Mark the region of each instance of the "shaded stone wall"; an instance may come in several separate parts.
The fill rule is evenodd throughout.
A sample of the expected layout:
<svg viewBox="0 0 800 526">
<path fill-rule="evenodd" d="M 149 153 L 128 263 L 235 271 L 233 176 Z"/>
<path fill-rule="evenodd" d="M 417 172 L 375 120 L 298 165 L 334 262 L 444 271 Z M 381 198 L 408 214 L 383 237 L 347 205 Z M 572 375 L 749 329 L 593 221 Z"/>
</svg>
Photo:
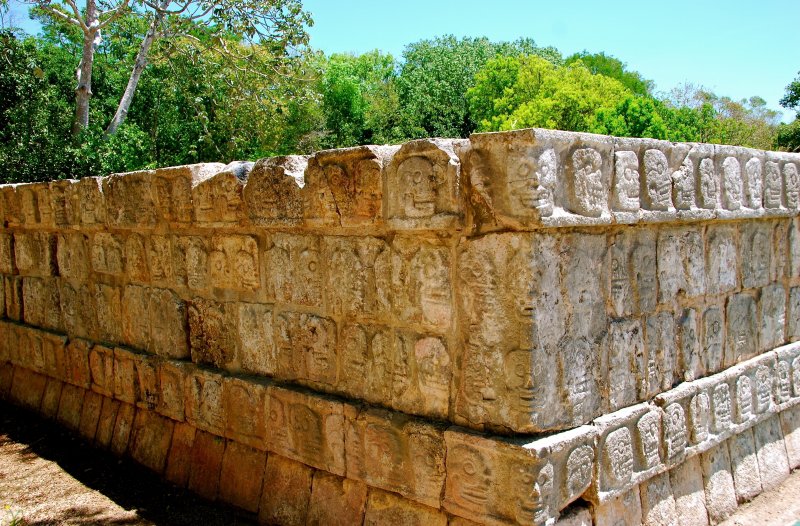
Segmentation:
<svg viewBox="0 0 800 526">
<path fill-rule="evenodd" d="M 591 504 L 591 516 L 579 513 L 566 520 L 652 522 L 695 507 L 714 522 L 800 464 L 800 357 L 800 285 L 800 155 L 700 144 L 682 144 L 542 130 L 475 135 L 469 140 L 418 140 L 399 146 L 363 147 L 242 163 L 194 165 L 71 181 L 2 186 L 0 369 L 0 392 L 74 427 L 103 447 L 125 453 L 183 486 L 261 514 L 263 521 L 293 524 L 348 517 L 343 523 L 378 522 L 538 524 L 554 520 L 575 501 Z"/>
</svg>

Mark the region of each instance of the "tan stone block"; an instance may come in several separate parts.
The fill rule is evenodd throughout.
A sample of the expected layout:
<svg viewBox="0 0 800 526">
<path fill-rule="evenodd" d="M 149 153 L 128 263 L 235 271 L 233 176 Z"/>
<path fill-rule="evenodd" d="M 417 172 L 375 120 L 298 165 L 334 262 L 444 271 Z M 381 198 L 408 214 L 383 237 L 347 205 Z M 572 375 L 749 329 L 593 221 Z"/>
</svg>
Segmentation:
<svg viewBox="0 0 800 526">
<path fill-rule="evenodd" d="M 190 345 L 193 362 L 200 364 L 211 364 L 218 368 L 223 368 L 235 361 L 236 347 L 235 335 L 236 325 L 233 319 L 233 304 L 217 302 L 201 298 L 193 298 L 189 304 L 188 311 Z"/>
<path fill-rule="evenodd" d="M 131 227 L 136 226 L 147 226 L 155 223 L 156 215 L 151 186 L 153 171 L 145 170 L 141 171 L 119 174 L 115 174 L 103 179 L 102 187 L 106 202 L 107 220 L 109 226 Z"/>
<path fill-rule="evenodd" d="M 87 391 L 84 398 L 78 430 L 81 435 L 89 441 L 94 441 L 97 429 L 104 397 L 92 391 Z"/>
<path fill-rule="evenodd" d="M 24 320 L 27 324 L 57 331 L 62 330 L 59 287 L 56 278 L 26 278 L 22 280 L 22 288 L 24 311 Z"/>
<path fill-rule="evenodd" d="M 158 411 L 163 415 L 180 422 L 184 420 L 185 414 L 186 392 L 186 379 L 193 366 L 184 362 L 164 360 L 158 363 L 159 389 L 160 394 Z"/>
<path fill-rule="evenodd" d="M 395 492 L 414 500 L 438 508 L 445 477 L 444 465 L 445 455 L 443 428 L 414 419 L 402 414 L 379 410 L 368 410 L 357 415 L 348 415 L 346 426 L 346 453 L 348 478 L 362 480 L 370 486 Z"/>
<path fill-rule="evenodd" d="M 322 243 L 323 260 L 327 262 L 326 285 L 328 311 L 334 315 L 378 317 L 387 312 L 387 291 L 382 288 L 392 276 L 387 274 L 392 271 L 388 266 L 391 262 L 389 248 L 384 240 L 372 237 L 326 236 Z M 427 303 L 431 317 L 439 320 L 448 314 L 447 307 L 443 306 L 439 312 L 434 313 L 435 305 Z M 430 262 L 429 268 L 440 262 L 435 260 Z M 420 270 L 423 265 L 419 264 Z M 430 290 L 424 289 L 426 293 Z"/>
<path fill-rule="evenodd" d="M 786 340 L 785 336 L 786 314 L 787 296 L 786 291 L 782 285 L 778 284 L 772 284 L 762 289 L 760 299 L 760 314 L 759 331 L 760 351 L 765 352 L 783 344 Z"/>
<path fill-rule="evenodd" d="M 239 340 L 238 357 L 243 371 L 261 375 L 274 375 L 276 371 L 277 358 L 273 335 L 272 309 L 266 305 L 247 303 L 238 303 L 237 323 Z"/>
<path fill-rule="evenodd" d="M 94 288 L 94 302 L 97 314 L 96 333 L 99 340 L 106 342 L 122 342 L 122 289 L 119 287 L 101 284 L 96 284 Z"/>
<path fill-rule="evenodd" d="M 81 226 L 103 226 L 106 219 L 106 210 L 105 197 L 103 193 L 102 183 L 103 179 L 99 177 L 86 177 L 79 180 L 74 186 L 77 200 L 72 197 L 70 205 L 73 209 L 72 212 L 77 214 L 80 219 Z"/>
<path fill-rule="evenodd" d="M 96 334 L 97 317 L 95 304 L 94 287 L 90 288 L 85 284 L 72 284 L 62 279 L 60 286 L 60 294 L 62 314 L 65 332 L 72 337 L 90 338 Z"/>
<path fill-rule="evenodd" d="M 342 326 L 338 340 L 339 376 L 337 391 L 344 393 L 353 398 L 384 406 L 391 406 L 393 397 L 392 386 L 393 381 L 392 374 L 396 352 L 394 346 L 396 342 L 392 329 L 384 326 L 348 323 Z"/>
<path fill-rule="evenodd" d="M 63 388 L 59 403 L 59 407 L 57 417 L 58 422 L 70 429 L 74 430 L 78 430 L 80 422 L 81 412 L 85 391 L 83 388 L 65 384 Z"/>
<path fill-rule="evenodd" d="M 16 330 L 16 344 L 17 348 L 16 359 L 17 365 L 36 372 L 44 372 L 45 368 L 45 362 L 41 334 L 40 330 L 24 326 L 19 326 Z M 12 362 L 14 357 L 12 354 Z"/>
<path fill-rule="evenodd" d="M 4 214 L 2 219 L 10 226 L 20 224 L 21 220 L 21 212 L 19 198 L 15 190 L 18 185 L 16 184 L 3 185 L 2 189 L 2 208 L 0 208 Z"/>
<path fill-rule="evenodd" d="M 114 234 L 106 232 L 101 232 L 92 236 L 90 251 L 91 268 L 94 273 L 115 276 L 122 276 L 125 271 L 125 236 L 118 234 Z"/>
<path fill-rule="evenodd" d="M 57 238 L 57 259 L 59 275 L 65 278 L 79 281 L 83 281 L 87 279 L 89 274 L 89 243 L 88 236 L 82 233 L 60 233 Z"/>
<path fill-rule="evenodd" d="M 150 283 L 150 276 L 147 261 L 147 248 L 149 245 L 147 237 L 137 233 L 133 233 L 127 237 L 124 248 L 125 252 L 125 274 L 131 282 L 146 283 Z"/>
<path fill-rule="evenodd" d="M 120 402 L 109 398 L 103 398 L 100 416 L 95 437 L 95 441 L 97 445 L 103 448 L 109 448 L 111 445 L 116 418 L 120 407 Z"/>
<path fill-rule="evenodd" d="M 5 320 L 0 320 L 0 332 L 3 336 L 0 340 L 0 365 L 11 360 L 12 353 L 16 356 L 17 351 L 15 348 L 17 344 L 16 329 L 16 325 Z"/>
<path fill-rule="evenodd" d="M 10 232 L 2 232 L 0 235 L 0 274 L 11 275 L 16 273 L 16 267 L 14 259 L 14 235 Z"/>
<path fill-rule="evenodd" d="M 173 250 L 171 237 L 163 235 L 151 235 L 148 240 L 147 253 L 148 265 L 150 272 L 150 276 L 152 284 L 172 284 L 175 278 L 173 270 Z"/>
<path fill-rule="evenodd" d="M 642 503 L 643 524 L 650 526 L 668 526 L 677 523 L 678 519 L 675 502 L 673 495 L 668 473 L 662 473 L 642 483 L 640 488 Z"/>
<path fill-rule="evenodd" d="M 174 424 L 171 420 L 165 418 L 151 411 L 139 409 L 136 413 L 130 440 L 130 455 L 137 462 L 159 474 L 163 473 L 166 463 L 167 455 L 169 451 Z"/>
<path fill-rule="evenodd" d="M 45 232 L 37 232 L 21 233 L 14 233 L 14 259 L 19 275 L 44 277 L 54 275 L 56 270 L 56 240 L 54 236 Z"/>
<path fill-rule="evenodd" d="M 84 340 L 78 339 L 74 339 L 69 341 L 65 349 L 67 368 L 66 382 L 84 388 L 89 388 L 91 384 L 90 354 L 91 344 Z"/>
<path fill-rule="evenodd" d="M 795 406 L 780 413 L 781 426 L 784 437 L 784 442 L 787 454 L 787 458 L 790 468 L 794 469 L 800 466 L 800 406 Z"/>
<path fill-rule="evenodd" d="M 378 490 L 371 489 L 369 494 L 364 521 L 364 526 L 396 525 L 400 524 L 412 526 L 425 526 L 429 525 L 442 526 L 447 526 L 448 522 L 446 515 L 438 510 L 402 498 L 395 495 Z"/>
<path fill-rule="evenodd" d="M 211 245 L 212 249 L 209 254 L 210 280 L 210 285 L 217 288 L 234 290 L 251 291 L 259 289 L 261 285 L 258 242 L 254 236 L 228 235 L 216 235 L 211 238 Z"/>
<path fill-rule="evenodd" d="M 728 300 L 726 305 L 727 335 L 727 345 L 731 351 L 732 359 L 739 362 L 755 356 L 759 347 L 756 320 L 756 303 L 751 295 L 743 293 L 731 296 Z"/>
<path fill-rule="evenodd" d="M 269 386 L 269 410 L 270 419 L 267 431 L 267 449 L 278 454 L 328 472 L 341 475 L 345 475 L 345 445 L 343 404 L 319 395 L 311 395 L 274 386 Z"/>
<path fill-rule="evenodd" d="M 151 186 L 157 214 L 161 221 L 173 223 L 188 223 L 192 221 L 193 211 L 191 190 L 193 186 L 223 169 L 225 165 L 221 163 L 200 163 L 196 164 L 156 169 L 151 181 Z"/>
<path fill-rule="evenodd" d="M 184 287 L 193 290 L 203 290 L 209 287 L 208 277 L 209 251 L 207 239 L 199 236 L 173 236 L 170 245 L 172 252 L 169 256 L 169 269 L 171 274 L 170 287 Z M 167 247 L 158 247 L 162 250 Z"/>
<path fill-rule="evenodd" d="M 331 389 L 336 381 L 336 323 L 331 319 L 305 313 L 284 312 L 276 316 L 276 343 L 278 359 L 277 374 L 280 378 L 300 381 L 324 389 Z"/>
<path fill-rule="evenodd" d="M 761 287 L 768 285 L 770 279 L 771 257 L 773 252 L 772 241 L 772 234 L 769 223 L 763 222 L 752 222 L 742 226 L 741 230 L 742 278 L 742 285 L 745 289 Z"/>
<path fill-rule="evenodd" d="M 688 458 L 681 464 L 669 472 L 670 481 L 674 498 L 676 514 L 680 519 L 680 523 L 689 526 L 709 526 L 708 514 L 706 509 L 702 470 L 699 455 Z"/>
<path fill-rule="evenodd" d="M 0 275 L 0 318 L 6 318 L 5 295 L 5 284 L 6 280 Z"/>
<path fill-rule="evenodd" d="M 149 317 L 150 335 L 146 349 L 151 353 L 168 358 L 180 359 L 189 357 L 188 332 L 187 315 L 185 302 L 178 297 L 173 291 L 165 289 L 151 289 L 149 305 Z"/>
<path fill-rule="evenodd" d="M 223 501 L 253 513 L 258 511 L 262 488 L 262 483 L 267 457 L 266 453 L 232 441 L 228 441 L 223 457 L 220 478 L 219 498 Z"/>
<path fill-rule="evenodd" d="M 211 371 L 197 368 L 190 370 L 185 383 L 185 418 L 188 423 L 200 429 L 220 436 L 224 436 L 225 424 L 225 416 L 223 408 L 223 376 Z"/>
<path fill-rule="evenodd" d="M 358 147 L 318 152 L 309 159 L 305 175 L 303 192 L 305 220 L 307 225 L 329 225 L 354 226 L 382 223 L 382 200 L 383 184 L 382 165 L 397 149 L 397 147 L 362 146 Z"/>
<path fill-rule="evenodd" d="M 226 442 L 223 438 L 201 431 L 197 431 L 192 448 L 191 464 L 188 482 L 188 488 L 194 492 L 209 500 L 216 500 L 219 491 L 220 477 L 223 456 Z"/>
<path fill-rule="evenodd" d="M 728 441 L 728 445 L 731 459 L 732 471 L 736 492 L 737 502 L 741 503 L 750 500 L 762 492 L 762 487 L 756 454 L 755 444 L 752 429 L 747 429 L 735 435 Z"/>
<path fill-rule="evenodd" d="M 362 523 L 364 518 L 368 487 L 360 482 L 342 478 L 323 471 L 317 471 L 314 475 L 307 521 L 307 526 L 343 526 Z"/>
<path fill-rule="evenodd" d="M 445 339 L 435 336 L 420 334 L 414 331 L 396 330 L 394 347 L 395 355 L 392 372 L 392 407 L 403 412 L 424 415 L 442 419 L 447 418 L 449 407 L 449 394 L 453 370 L 453 361 Z"/>
<path fill-rule="evenodd" d="M 133 354 L 133 358 L 136 375 L 136 406 L 153 411 L 159 406 L 160 386 L 160 382 L 158 372 L 158 360 L 150 355 L 144 354 Z"/>
<path fill-rule="evenodd" d="M 226 416 L 225 436 L 238 442 L 263 451 L 266 447 L 266 439 L 269 403 L 267 384 L 255 380 L 226 377 L 223 382 L 223 410 Z"/>
<path fill-rule="evenodd" d="M 17 321 L 22 321 L 23 317 L 23 309 L 22 278 L 17 276 L 5 276 L 4 279 L 5 308 L 6 316 L 10 319 Z"/>
<path fill-rule="evenodd" d="M 276 233 L 269 237 L 265 253 L 265 267 L 270 270 L 266 273 L 267 297 L 278 303 L 287 303 L 310 306 L 318 306 L 322 304 L 323 276 L 323 263 L 321 259 L 321 245 L 319 236 Z"/>
<path fill-rule="evenodd" d="M 291 155 L 266 158 L 256 162 L 246 181 L 243 191 L 243 197 L 250 222 L 256 225 L 295 225 L 301 223 L 303 216 L 303 203 L 301 185 L 304 179 L 304 174 L 308 161 L 308 156 Z"/>
<path fill-rule="evenodd" d="M 43 416 L 50 419 L 55 419 L 57 416 L 63 384 L 61 381 L 50 378 L 48 378 L 43 395 L 40 410 Z M 0 396 L 2 396 L 2 388 L 0 388 Z"/>
<path fill-rule="evenodd" d="M 710 522 L 714 524 L 720 522 L 732 514 L 736 509 L 737 505 L 733 479 L 731 475 L 731 464 L 727 444 L 724 443 L 701 454 L 700 458 L 703 474 L 707 509 Z"/>
<path fill-rule="evenodd" d="M 242 192 L 246 175 L 240 167 L 232 163 L 215 174 L 199 182 L 193 182 L 192 189 L 192 201 L 194 208 L 194 221 L 205 226 L 214 225 L 237 224 L 245 219 L 245 214 L 243 209 Z M 242 175 L 241 180 L 237 175 Z"/>
<path fill-rule="evenodd" d="M 37 412 L 40 408 L 45 389 L 47 378 L 28 369 L 18 366 L 15 370 L 12 382 L 10 394 L 10 399 L 17 404 Z"/>
<path fill-rule="evenodd" d="M 737 229 L 734 225 L 721 224 L 717 225 L 711 224 L 707 231 L 706 274 L 708 294 L 719 294 L 726 293 L 736 288 L 739 281 L 738 274 L 739 261 L 738 256 L 739 252 L 738 245 L 739 238 Z"/>
<path fill-rule="evenodd" d="M 68 179 L 66 180 L 51 181 L 49 184 L 50 203 L 54 225 L 60 227 L 71 225 L 77 225 L 79 220 L 76 214 L 77 209 L 74 209 L 70 201 L 72 196 L 76 195 L 76 192 L 72 190 L 77 181 Z"/>
<path fill-rule="evenodd" d="M 111 449 L 112 453 L 118 456 L 124 455 L 128 450 L 129 442 L 136 412 L 135 406 L 130 404 L 121 403 L 116 416 L 111 442 Z"/>
<path fill-rule="evenodd" d="M 49 377 L 65 381 L 68 368 L 65 347 L 68 341 L 66 336 L 48 333 L 41 333 L 42 345 L 42 350 L 45 362 L 44 371 Z"/>
<path fill-rule="evenodd" d="M 259 516 L 259 522 L 281 524 L 288 526 L 305 526 L 311 494 L 314 469 L 305 465 L 275 454 L 270 454 L 267 459 Z"/>
<path fill-rule="evenodd" d="M 113 350 L 114 359 L 113 374 L 113 394 L 116 399 L 129 404 L 134 404 L 136 401 L 136 381 L 135 356 L 133 352 L 127 349 L 119 348 Z"/>
<path fill-rule="evenodd" d="M 753 428 L 758 466 L 764 491 L 768 491 L 778 486 L 790 473 L 786 449 L 779 419 L 777 416 L 773 416 L 758 424 Z"/>
<path fill-rule="evenodd" d="M 150 289 L 148 288 L 136 285 L 129 285 L 123 289 L 122 304 L 122 336 L 123 342 L 135 348 L 145 350 L 147 346 L 150 336 L 150 313 L 149 309 L 150 297 Z"/>
<path fill-rule="evenodd" d="M 91 386 L 92 390 L 106 397 L 112 397 L 114 394 L 115 381 L 114 372 L 114 349 L 99 345 L 94 345 L 89 352 L 89 366 L 91 373 Z"/>
<path fill-rule="evenodd" d="M 196 432 L 195 428 L 185 423 L 175 423 L 164 475 L 167 480 L 181 487 L 186 487 L 188 483 L 191 465 L 193 446 Z"/>
</svg>

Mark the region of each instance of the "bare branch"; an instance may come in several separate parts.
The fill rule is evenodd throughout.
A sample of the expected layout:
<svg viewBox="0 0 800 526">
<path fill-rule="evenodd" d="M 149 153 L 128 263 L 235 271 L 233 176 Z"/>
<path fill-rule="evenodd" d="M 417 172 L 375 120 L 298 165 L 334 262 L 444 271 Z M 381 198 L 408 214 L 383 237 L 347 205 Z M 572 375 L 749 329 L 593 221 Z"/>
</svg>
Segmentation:
<svg viewBox="0 0 800 526">
<path fill-rule="evenodd" d="M 102 18 L 107 16 L 107 18 L 99 24 L 99 28 L 104 28 L 124 14 L 127 10 L 129 0 L 123 0 L 123 2 L 115 8 L 109 10 L 104 12 L 99 15 L 98 19 L 102 19 Z"/>
<path fill-rule="evenodd" d="M 39 3 L 38 7 L 44 11 L 55 17 L 77 26 L 81 28 L 85 31 L 88 31 L 88 28 L 83 21 L 79 17 L 78 19 L 71 17 L 65 13 L 61 11 L 54 8 L 48 4 Z"/>
</svg>

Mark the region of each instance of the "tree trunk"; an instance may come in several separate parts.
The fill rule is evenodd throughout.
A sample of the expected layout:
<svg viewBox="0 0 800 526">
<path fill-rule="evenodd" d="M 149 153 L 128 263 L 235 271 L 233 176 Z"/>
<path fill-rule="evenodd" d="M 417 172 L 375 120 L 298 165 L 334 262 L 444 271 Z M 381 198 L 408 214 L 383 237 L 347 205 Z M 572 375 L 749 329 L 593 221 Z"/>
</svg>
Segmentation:
<svg viewBox="0 0 800 526">
<path fill-rule="evenodd" d="M 78 83 L 76 89 L 76 110 L 71 132 L 74 137 L 89 125 L 89 105 L 92 94 L 91 87 L 92 70 L 95 50 L 100 40 L 100 32 L 96 0 L 86 0 L 86 4 L 83 48 L 82 57 L 76 73 Z"/>
<path fill-rule="evenodd" d="M 107 128 L 105 133 L 107 137 L 115 134 L 120 126 L 125 120 L 132 101 L 140 78 L 147 64 L 148 56 L 150 48 L 158 33 L 158 27 L 163 19 L 163 14 L 158 10 L 139 48 L 130 77 L 115 114 Z"/>
</svg>

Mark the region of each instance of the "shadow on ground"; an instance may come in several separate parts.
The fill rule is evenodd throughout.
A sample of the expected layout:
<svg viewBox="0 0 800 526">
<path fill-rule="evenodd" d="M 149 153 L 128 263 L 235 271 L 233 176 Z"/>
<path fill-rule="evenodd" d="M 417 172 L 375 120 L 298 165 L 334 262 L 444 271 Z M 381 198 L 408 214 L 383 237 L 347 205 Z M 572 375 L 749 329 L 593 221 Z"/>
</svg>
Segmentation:
<svg viewBox="0 0 800 526">
<path fill-rule="evenodd" d="M 95 447 L 77 435 L 38 415 L 4 402 L 0 402 L 0 443 L 15 442 L 25 446 L 16 459 L 29 462 L 38 457 L 56 463 L 64 471 L 87 487 L 101 493 L 124 509 L 136 511 L 137 519 L 112 522 L 98 519 L 99 510 L 78 506 L 65 508 L 61 514 L 63 521 L 26 522 L 31 525 L 59 524 L 66 521 L 72 524 L 132 524 L 225 526 L 258 524 L 255 517 L 239 510 L 206 501 L 183 489 L 166 482 L 141 466 L 127 459 L 120 459 Z"/>
</svg>

